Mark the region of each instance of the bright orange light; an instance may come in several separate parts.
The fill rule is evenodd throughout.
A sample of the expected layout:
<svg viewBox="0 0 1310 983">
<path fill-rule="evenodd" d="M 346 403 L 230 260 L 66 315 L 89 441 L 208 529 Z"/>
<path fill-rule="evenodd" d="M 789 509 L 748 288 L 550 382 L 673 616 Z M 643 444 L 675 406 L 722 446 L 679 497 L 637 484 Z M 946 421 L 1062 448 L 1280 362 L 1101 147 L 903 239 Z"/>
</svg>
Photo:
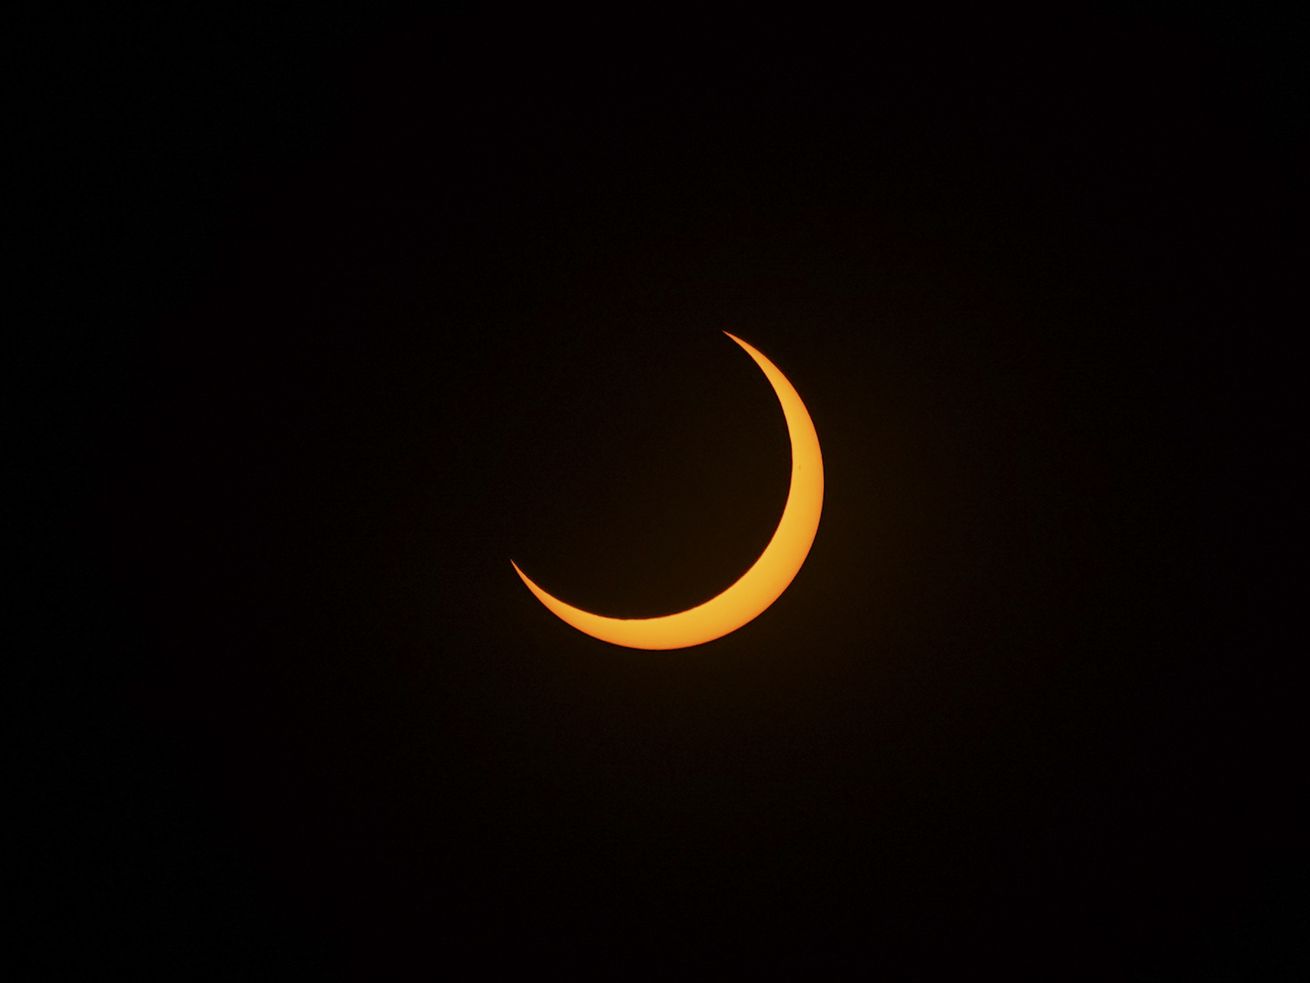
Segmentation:
<svg viewBox="0 0 1310 983">
<path fill-rule="evenodd" d="M 750 355 L 766 375 L 780 402 L 789 432 L 792 459 L 791 480 L 787 501 L 774 535 L 759 558 L 735 583 L 713 598 L 693 608 L 665 616 L 641 619 L 618 619 L 595 614 L 569 605 L 546 592 L 510 561 L 525 584 L 544 605 L 566 623 L 591 636 L 617 645 L 645 649 L 673 649 L 698 645 L 726 635 L 758 616 L 782 594 L 802 566 L 817 532 L 823 500 L 823 471 L 819 442 L 811 418 L 795 389 L 777 368 L 755 348 L 728 332 L 724 332 Z"/>
</svg>

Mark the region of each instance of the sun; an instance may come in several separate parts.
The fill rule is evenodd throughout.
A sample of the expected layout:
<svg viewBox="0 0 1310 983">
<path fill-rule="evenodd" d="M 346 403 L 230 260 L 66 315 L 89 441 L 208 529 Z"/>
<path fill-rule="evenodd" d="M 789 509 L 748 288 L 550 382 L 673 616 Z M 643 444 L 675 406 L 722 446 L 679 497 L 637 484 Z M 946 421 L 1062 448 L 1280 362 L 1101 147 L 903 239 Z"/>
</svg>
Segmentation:
<svg viewBox="0 0 1310 983">
<path fill-rule="evenodd" d="M 798 393 L 781 371 L 757 349 L 734 335 L 723 332 L 755 361 L 770 383 L 781 405 L 789 435 L 792 463 L 788 497 L 775 532 L 760 556 L 738 580 L 714 597 L 690 609 L 654 618 L 626 619 L 603 616 L 569 605 L 542 589 L 511 560 L 515 571 L 538 600 L 563 621 L 585 634 L 612 644 L 638 649 L 661 650 L 691 647 L 717 639 L 745 625 L 767 609 L 788 587 L 805 562 L 817 532 L 823 503 L 824 477 L 820 446 L 813 422 Z"/>
</svg>

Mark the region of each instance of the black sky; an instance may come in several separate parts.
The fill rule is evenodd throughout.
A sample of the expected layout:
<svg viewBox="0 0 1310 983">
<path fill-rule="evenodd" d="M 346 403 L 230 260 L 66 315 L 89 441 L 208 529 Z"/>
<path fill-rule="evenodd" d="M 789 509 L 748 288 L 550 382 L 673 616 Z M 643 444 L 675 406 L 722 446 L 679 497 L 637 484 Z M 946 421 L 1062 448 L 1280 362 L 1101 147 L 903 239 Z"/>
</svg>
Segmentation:
<svg viewBox="0 0 1310 983">
<path fill-rule="evenodd" d="M 91 348 L 122 370 L 91 388 L 95 439 L 133 435 L 96 483 L 116 592 L 143 641 L 93 678 L 114 704 L 84 755 L 98 824 L 70 841 L 85 874 L 70 910 L 93 921 L 88 947 L 186 977 L 439 975 L 471 960 L 480 967 L 836 971 L 916 978 L 987 964 L 1042 978 L 1271 979 L 1289 971 L 1288 879 L 1254 732 L 1260 659 L 1278 644 L 1248 612 L 1263 583 L 1255 448 L 1282 434 L 1291 396 L 1258 383 L 1251 352 L 1266 345 L 1272 298 L 1291 283 L 1285 192 L 1297 133 L 1291 52 L 1277 30 L 1198 21 L 822 24 L 811 21 L 516 20 L 510 14 L 369 22 L 199 18 L 121 28 L 123 65 L 62 79 L 86 99 L 101 146 L 69 185 L 104 216 L 75 246 L 106 264 L 121 318 Z M 774 359 L 806 399 L 824 448 L 828 490 L 819 537 L 797 581 L 764 616 L 718 643 L 672 654 L 617 651 L 568 629 L 529 598 L 509 558 L 566 600 L 619 615 L 653 615 L 698 602 L 736 578 L 768 539 L 787 491 L 787 433 L 765 381 L 722 331 L 738 333 Z"/>
</svg>

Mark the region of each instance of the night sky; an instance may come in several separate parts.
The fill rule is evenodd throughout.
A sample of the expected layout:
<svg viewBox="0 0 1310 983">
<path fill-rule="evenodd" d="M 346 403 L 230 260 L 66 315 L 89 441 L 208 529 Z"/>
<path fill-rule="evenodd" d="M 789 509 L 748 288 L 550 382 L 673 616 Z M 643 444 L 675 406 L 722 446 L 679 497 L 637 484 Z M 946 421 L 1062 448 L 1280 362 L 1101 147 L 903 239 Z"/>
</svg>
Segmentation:
<svg viewBox="0 0 1310 983">
<path fill-rule="evenodd" d="M 1288 822 L 1266 780 L 1260 665 L 1284 643 L 1251 609 L 1285 537 L 1256 530 L 1284 492 L 1263 490 L 1256 449 L 1290 431 L 1291 392 L 1264 383 L 1253 368 L 1294 265 L 1280 241 L 1303 112 L 1290 90 L 1297 51 L 1275 24 L 1250 31 L 1222 21 L 892 22 L 767 21 L 745 9 L 736 21 L 454 15 L 424 20 L 202 18 L 116 26 L 114 68 L 69 68 L 60 84 L 83 95 L 99 146 L 69 182 L 103 216 L 75 247 L 100 259 L 111 316 L 85 359 L 96 506 L 123 646 L 81 640 L 101 660 L 86 686 L 104 699 L 62 805 L 97 817 L 64 844 L 80 874 L 50 902 L 81 955 L 196 978 L 435 978 L 469 964 L 480 969 L 838 973 L 899 980 L 1000 968 L 1022 978 L 1291 979 L 1293 882 L 1279 839 Z M 564 600 L 617 617 L 664 614 L 706 600 L 740 575 L 769 540 L 787 493 L 787 431 L 766 380 L 722 330 L 756 344 L 794 383 L 815 419 L 828 479 L 823 521 L 805 567 L 773 607 L 729 637 L 688 651 L 644 652 L 608 647 L 565 626 L 528 595 L 509 560 Z M 86 26 L 73 52 L 102 43 Z"/>
</svg>

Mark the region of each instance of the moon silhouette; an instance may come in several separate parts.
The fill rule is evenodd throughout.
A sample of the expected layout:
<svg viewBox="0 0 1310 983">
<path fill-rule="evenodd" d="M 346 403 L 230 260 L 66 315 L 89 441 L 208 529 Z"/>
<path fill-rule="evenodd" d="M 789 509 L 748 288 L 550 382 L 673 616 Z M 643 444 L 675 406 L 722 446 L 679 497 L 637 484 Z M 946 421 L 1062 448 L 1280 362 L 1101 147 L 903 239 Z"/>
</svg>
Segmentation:
<svg viewBox="0 0 1310 983">
<path fill-rule="evenodd" d="M 714 597 L 690 609 L 654 618 L 625 619 L 602 616 L 567 604 L 542 589 L 511 560 L 514 569 L 535 597 L 560 619 L 585 634 L 616 645 L 640 649 L 663 650 L 690 647 L 717 639 L 743 626 L 767 609 L 787 588 L 803 564 L 816 535 L 822 507 L 824 479 L 820 446 L 811 418 L 794 387 L 769 359 L 748 343 L 725 331 L 728 337 L 746 351 L 764 373 L 776 393 L 786 421 L 791 447 L 791 479 L 786 503 L 772 539 L 750 568 L 733 584 Z"/>
</svg>

